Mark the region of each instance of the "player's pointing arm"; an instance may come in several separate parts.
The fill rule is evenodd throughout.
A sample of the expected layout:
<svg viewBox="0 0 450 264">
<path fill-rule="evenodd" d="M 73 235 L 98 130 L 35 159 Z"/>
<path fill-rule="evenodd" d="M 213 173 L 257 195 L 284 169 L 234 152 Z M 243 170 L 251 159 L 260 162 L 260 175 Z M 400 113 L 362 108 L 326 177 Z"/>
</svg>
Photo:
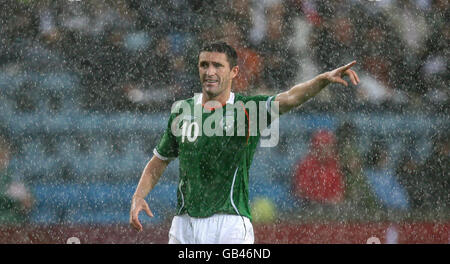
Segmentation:
<svg viewBox="0 0 450 264">
<path fill-rule="evenodd" d="M 166 161 L 162 160 L 155 156 L 153 156 L 144 169 L 136 190 L 133 196 L 132 201 L 130 212 L 130 225 L 139 231 L 142 231 L 143 227 L 139 221 L 138 216 L 141 210 L 144 210 L 150 217 L 154 216 L 145 200 L 145 198 L 148 194 L 154 187 L 168 165 L 170 161 Z"/>
<path fill-rule="evenodd" d="M 342 78 L 347 75 L 353 84 L 356 85 L 360 82 L 359 78 L 356 73 L 349 68 L 356 64 L 356 61 L 351 62 L 351 63 L 328 72 L 323 73 L 318 75 L 313 79 L 303 83 L 297 84 L 287 91 L 282 93 L 278 94 L 274 101 L 279 101 L 279 110 L 280 114 L 287 112 L 296 107 L 300 105 L 308 100 L 313 97 L 329 84 L 332 83 L 340 83 L 346 86 L 348 85 L 346 81 Z"/>
</svg>

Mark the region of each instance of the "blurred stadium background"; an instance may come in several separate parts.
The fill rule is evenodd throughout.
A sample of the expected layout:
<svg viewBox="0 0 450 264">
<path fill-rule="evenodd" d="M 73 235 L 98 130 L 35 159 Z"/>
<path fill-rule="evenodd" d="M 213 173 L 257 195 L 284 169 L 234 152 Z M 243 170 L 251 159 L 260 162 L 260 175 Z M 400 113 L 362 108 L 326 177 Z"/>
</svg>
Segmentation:
<svg viewBox="0 0 450 264">
<path fill-rule="evenodd" d="M 175 212 L 178 161 L 173 161 L 148 199 L 155 216 L 151 219 L 142 213 L 144 232 L 137 235 L 128 225 L 130 200 L 142 171 L 166 124 L 172 103 L 200 91 L 196 66 L 197 50 L 205 41 L 224 39 L 236 48 L 241 59 L 239 64 L 242 71 L 234 85 L 234 91 L 249 94 L 275 94 L 322 72 L 355 60 L 361 83 L 356 87 L 330 86 L 309 102 L 280 119 L 280 143 L 276 148 L 258 148 L 251 170 L 250 193 L 257 243 L 365 243 L 369 237 L 376 236 L 384 243 L 449 243 L 449 211 L 449 44 L 450 34 L 448 1 L 440 0 L 321 1 L 305 0 L 261 0 L 204 1 L 190 0 L 150 1 L 50 0 L 7 0 L 0 3 L 0 148 L 0 243 L 65 243 L 70 236 L 80 237 L 82 243 L 166 243 L 170 221 Z M 334 133 L 341 177 L 340 199 L 332 202 L 317 201 L 296 195 L 296 165 L 309 154 L 311 137 L 318 129 Z M 384 163 L 377 163 L 379 156 L 385 157 Z M 375 179 L 386 179 L 387 184 Z"/>
</svg>

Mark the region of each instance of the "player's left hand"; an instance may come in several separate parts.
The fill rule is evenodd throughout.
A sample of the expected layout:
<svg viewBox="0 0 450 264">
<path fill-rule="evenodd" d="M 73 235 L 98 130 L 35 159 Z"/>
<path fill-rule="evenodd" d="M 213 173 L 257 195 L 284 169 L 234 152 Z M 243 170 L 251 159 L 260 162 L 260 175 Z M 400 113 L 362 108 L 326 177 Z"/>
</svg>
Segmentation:
<svg viewBox="0 0 450 264">
<path fill-rule="evenodd" d="M 329 82 L 334 83 L 340 83 L 344 85 L 344 86 L 348 86 L 348 83 L 342 78 L 346 75 L 348 76 L 353 84 L 353 85 L 357 85 L 360 81 L 360 80 L 356 72 L 350 69 L 352 66 L 356 64 L 356 61 L 352 61 L 352 62 L 344 66 L 340 67 L 328 72 L 324 73 L 324 76 Z"/>
</svg>

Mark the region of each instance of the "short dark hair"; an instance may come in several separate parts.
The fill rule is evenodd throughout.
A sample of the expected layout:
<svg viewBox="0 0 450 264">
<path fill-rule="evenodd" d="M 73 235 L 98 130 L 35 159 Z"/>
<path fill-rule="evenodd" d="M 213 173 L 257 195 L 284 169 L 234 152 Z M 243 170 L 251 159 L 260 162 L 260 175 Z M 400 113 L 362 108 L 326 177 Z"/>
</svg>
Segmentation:
<svg viewBox="0 0 450 264">
<path fill-rule="evenodd" d="M 237 58 L 238 58 L 236 50 L 225 42 L 215 42 L 213 43 L 208 43 L 206 44 L 200 49 L 199 54 L 199 56 L 201 52 L 214 52 L 225 53 L 231 68 L 237 65 Z"/>
</svg>

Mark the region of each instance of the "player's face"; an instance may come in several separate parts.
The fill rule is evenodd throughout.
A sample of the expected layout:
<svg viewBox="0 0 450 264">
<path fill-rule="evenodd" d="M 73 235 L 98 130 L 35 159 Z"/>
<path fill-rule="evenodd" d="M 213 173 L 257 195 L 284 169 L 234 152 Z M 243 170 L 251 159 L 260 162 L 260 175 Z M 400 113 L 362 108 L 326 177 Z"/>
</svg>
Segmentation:
<svg viewBox="0 0 450 264">
<path fill-rule="evenodd" d="M 216 97 L 231 88 L 232 79 L 237 75 L 238 71 L 238 67 L 236 66 L 231 69 L 225 53 L 215 52 L 201 52 L 199 56 L 199 62 L 198 66 L 199 70 L 201 85 L 202 83 L 202 90 L 207 93 L 210 98 Z"/>
</svg>

